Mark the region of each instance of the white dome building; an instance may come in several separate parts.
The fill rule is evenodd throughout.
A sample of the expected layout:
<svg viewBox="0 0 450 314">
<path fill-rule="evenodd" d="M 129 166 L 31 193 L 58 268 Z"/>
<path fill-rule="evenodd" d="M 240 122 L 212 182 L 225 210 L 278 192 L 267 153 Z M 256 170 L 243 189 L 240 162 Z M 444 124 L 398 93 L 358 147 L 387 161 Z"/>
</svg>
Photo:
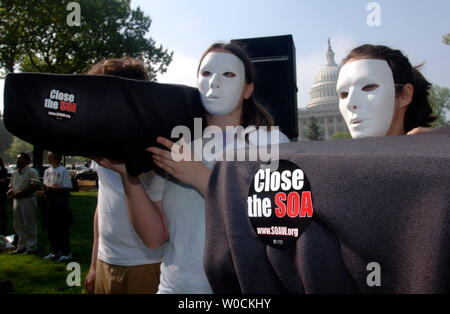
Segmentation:
<svg viewBox="0 0 450 314">
<path fill-rule="evenodd" d="M 336 86 L 339 73 L 339 67 L 336 63 L 334 58 L 335 54 L 331 47 L 330 40 L 328 40 L 328 50 L 326 54 L 326 58 L 327 62 L 323 69 L 317 74 L 314 84 L 310 92 L 311 99 L 305 109 L 299 109 L 299 140 L 307 140 L 307 133 L 312 116 L 316 118 L 323 139 L 328 140 L 334 133 L 341 132 L 348 132 L 348 129 L 339 111 L 339 98 L 336 91 Z"/>
</svg>

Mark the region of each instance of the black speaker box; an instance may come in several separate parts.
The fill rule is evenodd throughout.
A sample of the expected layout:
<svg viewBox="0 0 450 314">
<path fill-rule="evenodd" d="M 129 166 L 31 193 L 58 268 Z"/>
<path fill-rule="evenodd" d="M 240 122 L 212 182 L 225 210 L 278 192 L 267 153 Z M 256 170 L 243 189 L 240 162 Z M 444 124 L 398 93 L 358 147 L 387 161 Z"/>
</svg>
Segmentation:
<svg viewBox="0 0 450 314">
<path fill-rule="evenodd" d="M 275 125 L 279 126 L 281 131 L 291 139 L 298 138 L 298 132 L 297 85 L 296 74 L 296 59 L 295 46 L 291 35 L 280 36 L 240 39 L 231 40 L 231 42 L 237 44 L 245 50 L 251 59 L 255 73 L 255 94 L 260 103 L 268 109 L 274 118 Z"/>
</svg>

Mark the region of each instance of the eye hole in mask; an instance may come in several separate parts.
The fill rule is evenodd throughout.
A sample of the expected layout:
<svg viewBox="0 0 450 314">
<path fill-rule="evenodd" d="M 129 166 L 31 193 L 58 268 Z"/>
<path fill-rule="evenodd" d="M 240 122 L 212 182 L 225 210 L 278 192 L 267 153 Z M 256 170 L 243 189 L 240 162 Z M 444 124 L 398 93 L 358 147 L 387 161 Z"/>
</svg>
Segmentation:
<svg viewBox="0 0 450 314">
<path fill-rule="evenodd" d="M 378 84 L 368 84 L 361 88 L 362 91 L 368 92 L 376 90 L 379 86 Z M 340 92 L 339 95 L 340 99 L 346 99 L 348 96 L 348 92 Z"/>
<path fill-rule="evenodd" d="M 222 74 L 224 75 L 222 76 L 228 77 L 226 78 L 231 78 L 236 77 L 236 74 L 232 72 L 226 72 Z"/>
<path fill-rule="evenodd" d="M 233 78 L 236 77 L 236 74 L 232 72 L 224 72 L 222 75 L 225 77 L 229 78 Z M 208 77 L 212 75 L 212 72 L 208 71 L 204 71 L 200 74 L 204 77 Z"/>
<path fill-rule="evenodd" d="M 200 74 L 204 77 L 209 77 L 212 73 L 209 71 L 204 71 Z"/>
<path fill-rule="evenodd" d="M 340 92 L 339 95 L 340 99 L 346 99 L 348 96 L 348 92 Z"/>
<path fill-rule="evenodd" d="M 368 92 L 376 90 L 379 86 L 378 84 L 367 84 L 369 85 L 365 85 L 362 89 L 363 91 Z"/>
</svg>

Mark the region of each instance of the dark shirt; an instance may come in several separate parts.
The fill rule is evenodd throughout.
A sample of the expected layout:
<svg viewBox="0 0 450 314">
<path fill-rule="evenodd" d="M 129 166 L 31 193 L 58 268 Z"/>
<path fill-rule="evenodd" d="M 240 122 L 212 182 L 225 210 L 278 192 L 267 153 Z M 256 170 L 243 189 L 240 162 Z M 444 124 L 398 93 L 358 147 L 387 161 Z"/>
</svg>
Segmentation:
<svg viewBox="0 0 450 314">
<path fill-rule="evenodd" d="M 7 174 L 7 169 L 3 167 L 0 166 L 1 167 L 0 172 L 0 192 L 2 193 L 1 197 L 8 189 Z"/>
</svg>

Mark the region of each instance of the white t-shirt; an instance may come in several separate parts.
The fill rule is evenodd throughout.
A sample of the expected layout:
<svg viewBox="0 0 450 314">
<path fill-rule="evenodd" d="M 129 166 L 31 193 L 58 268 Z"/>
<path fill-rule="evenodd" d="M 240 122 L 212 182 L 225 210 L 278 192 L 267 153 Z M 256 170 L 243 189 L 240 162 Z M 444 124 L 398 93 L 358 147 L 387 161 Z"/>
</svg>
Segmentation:
<svg viewBox="0 0 450 314">
<path fill-rule="evenodd" d="M 155 249 L 148 249 L 135 231 L 130 221 L 122 181 L 120 175 L 116 172 L 92 162 L 91 168 L 97 172 L 99 180 L 99 185 L 97 205 L 98 215 L 98 230 L 99 234 L 98 247 L 98 257 L 100 260 L 113 265 L 126 266 L 131 266 L 151 264 L 161 262 L 164 254 L 165 246 Z M 147 191 L 155 193 L 149 186 L 153 178 L 152 173 L 146 173 L 139 176 L 139 178 L 144 187 L 147 187 Z"/>
<path fill-rule="evenodd" d="M 72 184 L 70 176 L 67 170 L 64 166 L 60 165 L 59 166 L 55 168 L 51 167 L 47 168 L 44 173 L 43 180 L 44 185 L 49 186 L 55 185 L 55 183 L 58 187 L 62 187 L 72 189 Z"/>
<path fill-rule="evenodd" d="M 212 292 L 203 267 L 203 260 L 205 244 L 205 201 L 203 197 L 194 187 L 157 176 L 152 185 L 164 185 L 164 190 L 153 187 L 154 193 L 149 193 L 152 201 L 163 200 L 163 209 L 168 226 L 170 238 L 161 268 L 160 284 L 158 290 L 158 294 L 203 294 Z M 249 136 L 250 145 L 257 145 L 258 132 L 251 132 Z M 237 140 L 236 149 L 249 147 L 243 138 Z M 283 133 L 279 132 L 278 143 L 286 143 L 290 141 Z M 203 157 L 203 163 L 210 169 L 214 166 L 214 161 L 205 161 Z M 259 134 L 264 136 L 268 133 L 268 144 L 270 144 L 270 133 L 261 129 Z M 228 142 L 224 144 L 225 148 L 232 146 L 236 142 Z M 221 139 L 212 139 L 223 142 L 226 135 Z M 211 140 L 207 139 L 203 141 L 203 145 Z M 276 138 L 273 143 L 276 144 Z"/>
</svg>

